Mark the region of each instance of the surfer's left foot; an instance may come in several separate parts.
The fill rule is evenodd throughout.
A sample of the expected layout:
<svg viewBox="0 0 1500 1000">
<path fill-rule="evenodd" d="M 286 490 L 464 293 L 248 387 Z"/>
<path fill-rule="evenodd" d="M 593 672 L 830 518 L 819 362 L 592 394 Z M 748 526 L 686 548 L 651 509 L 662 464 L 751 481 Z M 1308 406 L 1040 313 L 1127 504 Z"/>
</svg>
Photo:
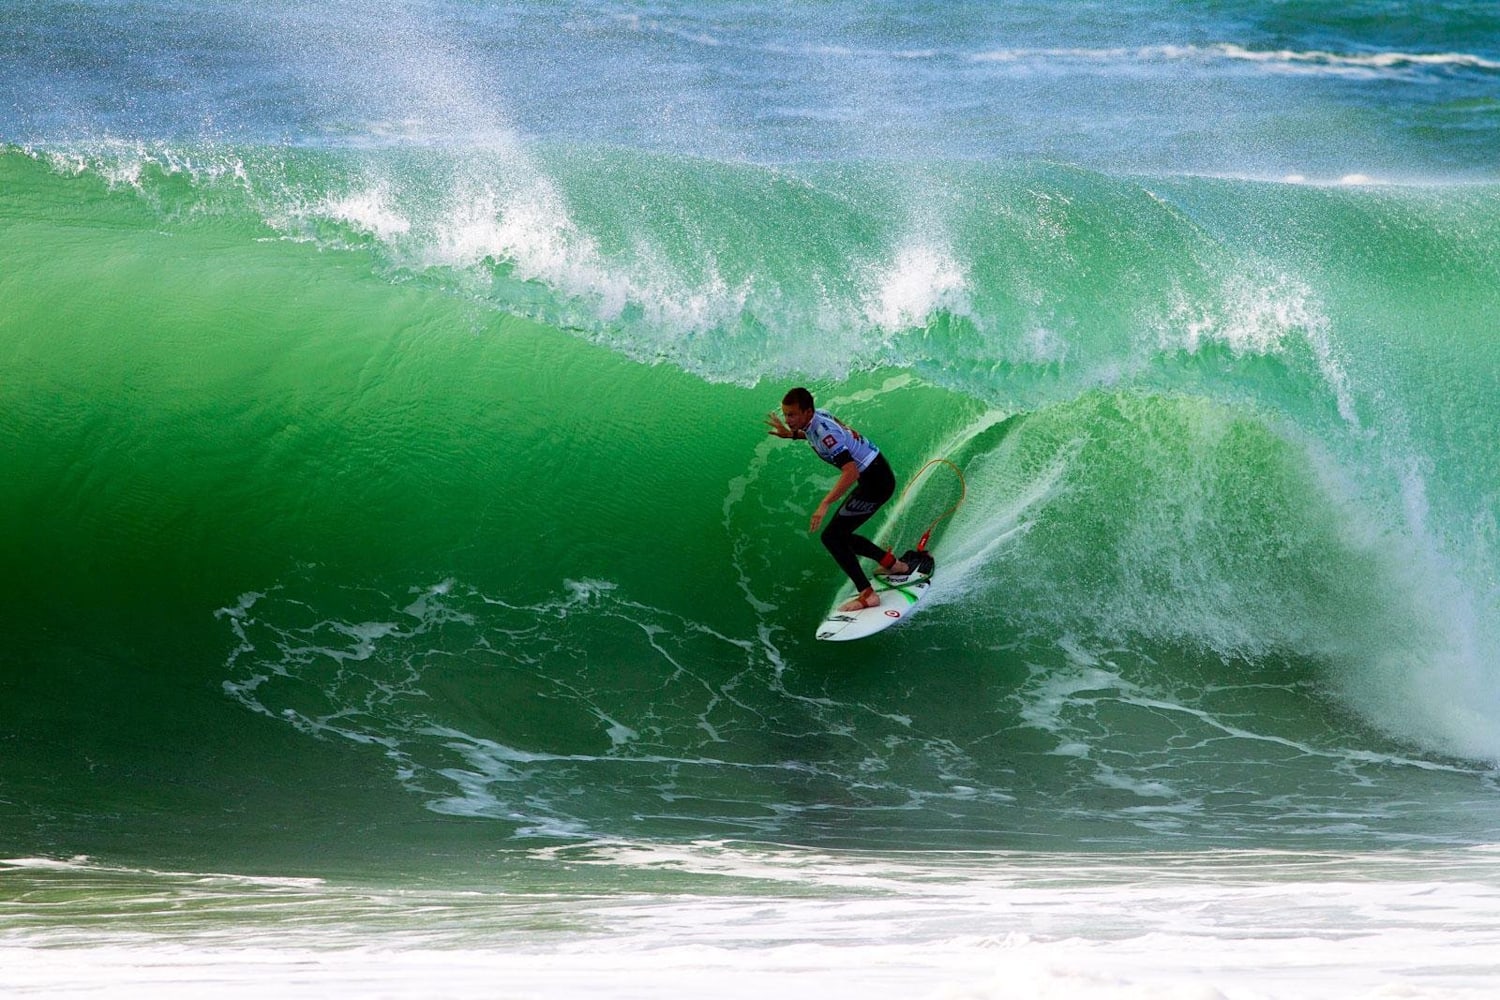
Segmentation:
<svg viewBox="0 0 1500 1000">
<path fill-rule="evenodd" d="M 842 612 L 851 612 L 879 606 L 880 602 L 879 596 L 874 592 L 873 588 L 868 588 L 860 594 L 841 605 L 838 610 Z"/>
<path fill-rule="evenodd" d="M 888 577 L 904 577 L 910 575 L 912 571 L 911 567 L 904 562 L 897 560 L 888 568 L 884 567 L 880 567 L 875 570 L 876 575 Z"/>
</svg>

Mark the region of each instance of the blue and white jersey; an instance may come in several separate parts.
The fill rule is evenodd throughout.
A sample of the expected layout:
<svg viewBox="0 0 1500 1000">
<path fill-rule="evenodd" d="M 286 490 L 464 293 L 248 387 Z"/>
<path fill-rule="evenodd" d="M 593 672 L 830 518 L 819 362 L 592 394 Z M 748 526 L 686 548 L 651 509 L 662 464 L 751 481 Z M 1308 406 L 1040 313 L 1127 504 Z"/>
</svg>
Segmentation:
<svg viewBox="0 0 1500 1000">
<path fill-rule="evenodd" d="M 842 423 L 826 411 L 818 409 L 803 433 L 819 457 L 835 467 L 841 467 L 851 460 L 855 462 L 860 472 L 864 472 L 879 454 L 879 449 L 855 431 Z"/>
</svg>

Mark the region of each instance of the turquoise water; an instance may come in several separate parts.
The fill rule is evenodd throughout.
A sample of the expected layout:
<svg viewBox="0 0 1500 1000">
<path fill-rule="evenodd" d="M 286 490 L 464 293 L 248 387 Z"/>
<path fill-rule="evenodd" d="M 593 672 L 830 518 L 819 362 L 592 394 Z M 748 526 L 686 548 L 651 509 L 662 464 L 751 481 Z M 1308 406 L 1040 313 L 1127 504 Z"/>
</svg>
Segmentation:
<svg viewBox="0 0 1500 1000">
<path fill-rule="evenodd" d="M 126 899 L 161 901 L 204 872 L 401 887 L 580 883 L 562 892 L 718 893 L 669 874 L 731 843 L 735 872 L 944 850 L 992 859 L 956 875 L 927 853 L 931 874 L 989 898 L 983 867 L 1046 864 L 1062 891 L 1100 858 L 1126 857 L 1122 901 L 1176 863 L 1159 852 L 1338 853 L 1337 875 L 1401 887 L 1381 859 L 1438 856 L 1457 879 L 1500 826 L 1496 447 L 1500 234 L 1496 168 L 1500 27 L 1488 5 L 1095 5 L 765 6 L 408 4 L 239 5 L 97 2 L 29 5 L 0 14 L 13 45 L 0 75 L 0 650 L 0 847 L 19 887 L 36 878 L 94 900 L 101 872 L 128 872 Z M 940 574 L 919 615 L 875 640 L 835 649 L 810 638 L 840 581 L 805 522 L 830 478 L 805 449 L 766 438 L 761 417 L 796 383 L 878 442 L 909 489 L 875 524 L 890 544 L 907 546 L 958 494 L 944 468 L 910 482 L 928 459 L 949 457 L 968 481 L 964 507 L 933 536 Z M 654 860 L 557 865 L 599 844 L 629 844 Z M 8 893 L 17 941 L 34 941 L 29 886 Z M 372 932 L 354 904 L 328 948 Z M 346 890 L 309 889 L 335 915 Z"/>
</svg>

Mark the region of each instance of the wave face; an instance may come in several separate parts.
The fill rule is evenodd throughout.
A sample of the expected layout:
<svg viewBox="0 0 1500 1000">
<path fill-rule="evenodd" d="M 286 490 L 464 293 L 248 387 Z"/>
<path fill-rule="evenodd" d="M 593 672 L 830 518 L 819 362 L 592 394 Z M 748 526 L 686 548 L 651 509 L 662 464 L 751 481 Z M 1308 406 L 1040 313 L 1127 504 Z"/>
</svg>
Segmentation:
<svg viewBox="0 0 1500 1000">
<path fill-rule="evenodd" d="M 1320 838 L 1464 839 L 1487 829 L 1499 679 L 1494 668 L 1494 358 L 1483 319 L 1497 314 L 1499 205 L 1492 189 L 1321 188 L 1206 179 L 1120 179 L 1070 168 L 930 167 L 932 226 L 913 228 L 900 194 L 911 175 L 868 166 L 800 171 L 566 150 L 531 157 L 530 187 L 475 193 L 467 158 L 321 152 L 66 157 L 14 150 L 4 154 L 7 414 L 6 581 L 24 693 L 60 725 L 77 726 L 103 693 L 133 701 L 66 755 L 110 754 L 109 768 L 163 767 L 212 783 L 180 746 L 236 739 L 248 760 L 298 772 L 331 755 L 358 793 L 510 835 L 726 837 L 951 846 L 1062 838 L 1131 843 L 1166 835 L 1220 841 Z M 966 470 L 967 502 L 938 532 L 935 605 L 883 640 L 832 650 L 809 639 L 837 575 L 802 526 L 827 479 L 803 449 L 765 439 L 758 420 L 794 380 L 877 439 L 905 478 L 938 455 Z M 912 484 L 879 533 L 907 545 L 957 494 L 941 468 Z M 57 745 L 35 734 L 17 768 L 56 766 Z"/>
<path fill-rule="evenodd" d="M 817 20 L 582 4 L 565 24 L 501 6 L 337 4 L 314 15 L 276 4 L 206 20 L 190 4 L 51 5 L 21 26 L 0 117 L 0 577 L 4 602 L 0 845 L 14 856 L 79 853 L 273 868 L 286 857 L 467 855 L 537 838 L 742 839 L 869 848 L 1386 846 L 1494 841 L 1500 573 L 1495 317 L 1500 315 L 1500 192 L 1493 175 L 1494 14 L 1477 7 L 1430 35 L 1405 37 L 1378 5 L 1274 5 L 1247 20 L 1200 12 L 1163 43 L 1090 8 L 1045 32 L 1017 5 Z M 839 575 L 804 525 L 831 479 L 805 448 L 767 438 L 760 420 L 795 383 L 879 442 L 906 490 L 873 525 L 889 544 L 906 547 L 959 496 L 940 456 L 964 470 L 965 504 L 933 534 L 940 575 L 920 614 L 879 639 L 833 649 L 810 639 Z M 1229 113 L 1214 131 L 1188 95 L 1221 109 L 1275 97 L 1279 125 Z M 1338 123 L 1386 140 L 1352 160 Z M 1140 87 L 1163 95 L 1150 113 L 1124 110 Z"/>
</svg>

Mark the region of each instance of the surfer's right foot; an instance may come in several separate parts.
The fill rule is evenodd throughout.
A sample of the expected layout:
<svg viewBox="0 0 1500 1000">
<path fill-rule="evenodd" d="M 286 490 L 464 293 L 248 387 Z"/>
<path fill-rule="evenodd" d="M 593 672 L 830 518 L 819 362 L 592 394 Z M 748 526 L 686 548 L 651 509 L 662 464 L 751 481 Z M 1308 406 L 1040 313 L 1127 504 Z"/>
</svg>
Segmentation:
<svg viewBox="0 0 1500 1000">
<path fill-rule="evenodd" d="M 880 567 L 875 570 L 876 576 L 893 577 L 909 576 L 912 571 L 911 567 L 904 562 L 897 560 L 889 567 Z"/>
</svg>

